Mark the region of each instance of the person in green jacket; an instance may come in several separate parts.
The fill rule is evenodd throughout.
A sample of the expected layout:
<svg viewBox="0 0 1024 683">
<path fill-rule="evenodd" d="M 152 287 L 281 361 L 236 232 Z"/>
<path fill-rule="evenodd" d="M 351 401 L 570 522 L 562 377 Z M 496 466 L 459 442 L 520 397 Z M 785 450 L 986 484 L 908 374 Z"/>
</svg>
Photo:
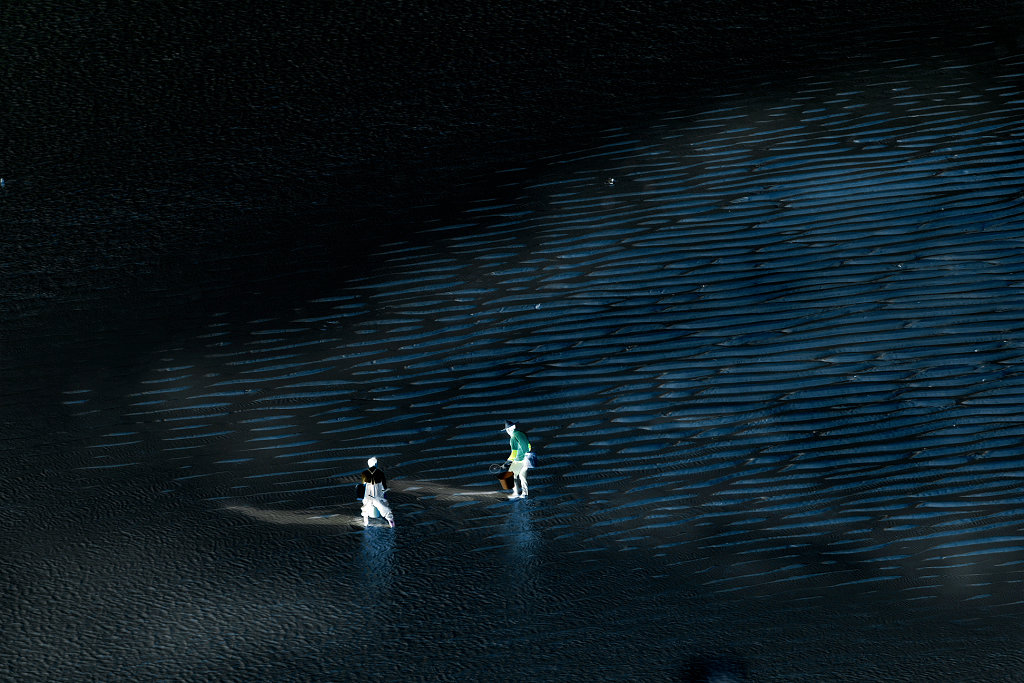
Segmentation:
<svg viewBox="0 0 1024 683">
<path fill-rule="evenodd" d="M 533 455 L 529 441 L 525 433 L 517 430 L 514 422 L 506 420 L 504 431 L 510 436 L 510 448 L 511 452 L 504 465 L 504 469 L 511 470 L 514 476 L 514 491 L 509 498 L 528 497 L 527 472 L 533 464 Z"/>
</svg>

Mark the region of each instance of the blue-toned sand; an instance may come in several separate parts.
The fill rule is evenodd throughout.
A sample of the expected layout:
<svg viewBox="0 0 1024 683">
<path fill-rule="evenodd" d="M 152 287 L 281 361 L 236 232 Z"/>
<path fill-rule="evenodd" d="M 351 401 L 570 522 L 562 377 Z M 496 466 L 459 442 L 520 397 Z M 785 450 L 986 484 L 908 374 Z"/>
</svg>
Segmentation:
<svg viewBox="0 0 1024 683">
<path fill-rule="evenodd" d="M 1024 56 L 1018 52 L 980 60 L 936 49 L 926 60 L 852 58 L 846 69 L 784 85 L 752 84 L 694 106 L 653 113 L 646 125 L 598 130 L 589 145 L 536 160 L 529 169 L 495 169 L 493 187 L 454 209 L 426 206 L 423 231 L 376 247 L 362 272 L 317 277 L 317 291 L 286 304 L 256 294 L 208 294 L 202 306 L 155 334 L 155 313 L 67 340 L 76 353 L 4 369 L 17 381 L 47 377 L 69 420 L 38 446 L 45 424 L 8 435 L 13 473 L 28 471 L 30 456 L 48 463 L 39 477 L 6 480 L 5 525 L 16 538 L 4 627 L 12 680 L 463 681 L 529 680 L 1004 681 L 1020 677 L 1024 578 L 1024 297 Z M 527 499 L 508 501 L 487 466 L 507 456 L 506 418 L 516 419 L 539 453 Z M 396 530 L 376 519 L 363 529 L 352 486 L 371 455 L 388 471 Z M 12 385 L 1 399 L 24 426 L 31 418 Z M 56 511 L 30 507 L 35 493 L 62 499 Z M 143 351 L 123 356 L 111 339 L 130 340 Z"/>
</svg>

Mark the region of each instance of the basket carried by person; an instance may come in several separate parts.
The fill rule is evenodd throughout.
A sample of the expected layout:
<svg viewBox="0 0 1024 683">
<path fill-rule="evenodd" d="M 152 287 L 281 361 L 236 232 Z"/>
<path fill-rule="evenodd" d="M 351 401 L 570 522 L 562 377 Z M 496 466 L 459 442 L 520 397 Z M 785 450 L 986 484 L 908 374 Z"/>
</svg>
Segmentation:
<svg viewBox="0 0 1024 683">
<path fill-rule="evenodd" d="M 494 464 L 489 467 L 490 472 L 497 475 L 499 484 L 503 490 L 512 490 L 514 487 L 514 476 L 509 470 L 507 462 L 499 464 Z"/>
</svg>

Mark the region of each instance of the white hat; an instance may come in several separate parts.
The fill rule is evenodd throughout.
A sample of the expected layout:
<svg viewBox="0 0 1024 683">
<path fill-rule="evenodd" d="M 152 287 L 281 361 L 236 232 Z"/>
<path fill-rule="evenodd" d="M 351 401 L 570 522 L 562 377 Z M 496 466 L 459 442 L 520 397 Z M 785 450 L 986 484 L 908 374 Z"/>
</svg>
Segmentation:
<svg viewBox="0 0 1024 683">
<path fill-rule="evenodd" d="M 374 467 L 377 463 L 377 459 L 376 457 L 372 457 L 367 460 L 367 463 L 368 467 Z"/>
</svg>

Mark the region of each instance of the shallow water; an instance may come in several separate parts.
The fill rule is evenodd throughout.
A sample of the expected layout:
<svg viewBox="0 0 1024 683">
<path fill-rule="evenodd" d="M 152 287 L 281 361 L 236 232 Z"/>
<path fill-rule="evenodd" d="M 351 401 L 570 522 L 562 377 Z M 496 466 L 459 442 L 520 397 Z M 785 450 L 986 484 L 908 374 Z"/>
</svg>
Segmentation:
<svg viewBox="0 0 1024 683">
<path fill-rule="evenodd" d="M 437 208 L 423 233 L 380 246 L 367 273 L 333 281 L 321 270 L 309 276 L 319 292 L 290 303 L 232 291 L 209 294 L 193 312 L 168 325 L 156 310 L 18 350 L 35 363 L 9 367 L 12 477 L 3 505 L 16 532 L 7 651 L 18 680 L 356 680 L 370 668 L 378 680 L 698 680 L 718 669 L 738 680 L 1012 680 L 1018 675 L 1024 524 L 1020 510 L 1022 350 L 1022 55 L 977 60 L 938 51 L 926 58 L 852 59 L 847 69 L 789 84 L 757 83 L 701 108 L 661 112 L 646 127 L 604 129 L 589 148 L 539 159 L 529 170 L 500 170 L 493 191 L 451 212 Z M 540 454 L 528 500 L 504 501 L 486 467 L 505 456 L 504 418 L 517 419 Z M 388 468 L 398 529 L 360 528 L 352 484 L 370 454 Z M 62 412 L 33 414 L 16 387 L 33 381 L 53 388 Z"/>
</svg>

